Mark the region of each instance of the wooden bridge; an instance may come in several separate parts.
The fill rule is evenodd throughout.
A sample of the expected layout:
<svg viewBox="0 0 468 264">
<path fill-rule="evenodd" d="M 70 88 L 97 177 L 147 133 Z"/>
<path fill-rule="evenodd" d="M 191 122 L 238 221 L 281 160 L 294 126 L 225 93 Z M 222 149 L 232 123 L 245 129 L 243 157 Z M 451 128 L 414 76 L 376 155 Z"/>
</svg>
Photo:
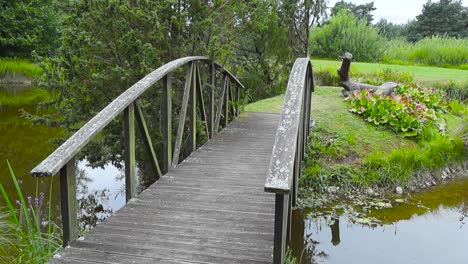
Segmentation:
<svg viewBox="0 0 468 264">
<path fill-rule="evenodd" d="M 282 263 L 290 237 L 291 207 L 295 204 L 297 184 L 309 132 L 311 94 L 313 90 L 311 62 L 305 57 L 296 61 L 291 72 L 281 115 L 262 113 L 240 113 L 239 102 L 242 97 L 243 86 L 235 76 L 220 65 L 204 57 L 186 57 L 171 62 L 159 68 L 128 89 L 93 118 L 33 170 L 32 175 L 37 177 L 60 175 L 64 250 L 53 258 L 49 263 Z M 78 238 L 76 194 L 76 155 L 90 140 L 123 111 L 123 118 L 126 189 L 127 204 L 111 217 L 83 237 Z M 139 101 L 143 93 L 152 88 L 161 79 L 164 98 L 161 113 L 162 132 L 164 139 L 163 150 L 156 149 Z M 135 122 L 139 130 L 146 150 L 151 159 L 157 182 L 137 196 L 135 173 Z M 172 93 L 173 71 L 186 64 L 183 94 L 178 107 L 173 106 Z M 208 142 L 197 149 L 197 134 L 201 128 L 208 137 Z M 176 133 L 171 129 L 174 115 L 178 124 Z M 163 154 L 160 162 L 156 153 Z M 177 116 L 172 109 L 179 109 Z M 196 124 L 201 120 L 202 128 Z"/>
</svg>

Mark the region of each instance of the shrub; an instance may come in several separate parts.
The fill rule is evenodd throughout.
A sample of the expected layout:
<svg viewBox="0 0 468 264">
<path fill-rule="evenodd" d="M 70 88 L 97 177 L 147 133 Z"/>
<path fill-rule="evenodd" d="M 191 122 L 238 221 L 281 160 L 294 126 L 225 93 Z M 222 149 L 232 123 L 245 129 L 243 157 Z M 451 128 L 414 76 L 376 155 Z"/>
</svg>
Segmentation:
<svg viewBox="0 0 468 264">
<path fill-rule="evenodd" d="M 311 55 L 323 58 L 338 57 L 346 51 L 352 53 L 355 61 L 380 61 L 383 50 L 383 39 L 378 33 L 377 29 L 367 25 L 366 21 L 359 20 L 351 13 L 345 10 L 341 10 L 337 15 L 332 17 L 328 23 L 321 27 L 313 29 L 311 33 L 310 44 Z"/>
<path fill-rule="evenodd" d="M 463 39 L 436 36 L 429 38 L 425 38 L 415 43 L 410 43 L 401 39 L 393 40 L 387 43 L 387 48 L 382 58 L 383 63 L 396 64 L 419 64 L 432 66 L 447 67 L 466 69 L 468 68 L 468 39 Z"/>
<path fill-rule="evenodd" d="M 403 136 L 414 137 L 421 135 L 428 127 L 436 127 L 442 131 L 444 128 L 443 120 L 438 117 L 438 113 L 446 111 L 441 93 L 434 89 L 427 89 L 414 85 L 399 85 L 396 89 L 396 94 L 389 96 L 385 96 L 380 91 L 374 92 L 366 90 L 356 91 L 347 100 L 350 106 L 349 111 L 363 116 L 365 120 L 376 125 L 386 126 L 397 132 L 402 134 Z"/>
<path fill-rule="evenodd" d="M 6 222 L 9 228 L 14 228 L 15 232 L 12 236 L 8 238 L 8 243 L 0 243 L 0 252 L 7 250 L 9 251 L 9 262 L 17 263 L 46 263 L 61 247 L 61 230 L 52 222 L 52 207 L 51 198 L 52 184 L 50 187 L 48 205 L 44 206 L 46 202 L 44 193 L 37 193 L 37 197 L 24 197 L 16 177 L 9 163 L 7 162 L 13 184 L 16 190 L 19 199 L 13 203 L 0 182 L 0 192 L 6 204 L 8 213 L 4 218 L 0 220 Z M 15 204 L 19 207 L 17 210 Z"/>
</svg>

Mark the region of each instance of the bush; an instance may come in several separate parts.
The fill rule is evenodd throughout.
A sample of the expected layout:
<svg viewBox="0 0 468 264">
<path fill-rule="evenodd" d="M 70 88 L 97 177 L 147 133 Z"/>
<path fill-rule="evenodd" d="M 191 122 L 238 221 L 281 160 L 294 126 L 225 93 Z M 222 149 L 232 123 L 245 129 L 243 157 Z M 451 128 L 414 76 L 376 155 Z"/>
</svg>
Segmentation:
<svg viewBox="0 0 468 264">
<path fill-rule="evenodd" d="M 442 67 L 468 69 L 468 39 L 461 39 L 435 36 L 430 38 L 425 38 L 415 43 L 410 43 L 401 39 L 398 39 L 390 41 L 382 59 L 383 63 L 396 64 L 417 64 Z"/>
<path fill-rule="evenodd" d="M 399 85 L 396 89 L 396 95 L 386 96 L 379 91 L 375 92 L 366 90 L 356 91 L 347 100 L 350 106 L 349 111 L 363 116 L 365 120 L 378 126 L 387 126 L 396 132 L 400 133 L 404 136 L 411 137 L 421 136 L 428 129 L 435 127 L 440 130 L 444 130 L 443 120 L 439 118 L 438 113 L 446 111 L 441 93 L 434 89 L 427 89 L 413 85 Z"/>
<path fill-rule="evenodd" d="M 352 53 L 356 61 L 380 61 L 383 51 L 383 39 L 378 33 L 377 29 L 367 25 L 366 21 L 360 21 L 352 14 L 342 9 L 337 15 L 332 17 L 328 23 L 321 27 L 313 29 L 311 33 L 310 46 L 311 54 L 320 58 L 338 57 L 346 51 Z"/>
</svg>

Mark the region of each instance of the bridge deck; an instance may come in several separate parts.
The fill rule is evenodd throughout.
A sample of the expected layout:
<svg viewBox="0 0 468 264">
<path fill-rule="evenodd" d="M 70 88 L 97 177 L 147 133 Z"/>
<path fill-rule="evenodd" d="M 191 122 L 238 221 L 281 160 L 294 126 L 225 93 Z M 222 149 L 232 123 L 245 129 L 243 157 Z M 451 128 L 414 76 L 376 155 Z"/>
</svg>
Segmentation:
<svg viewBox="0 0 468 264">
<path fill-rule="evenodd" d="M 86 235 L 84 240 L 76 240 L 49 263 L 245 263 L 272 263 L 274 223 L 274 195 L 265 193 L 263 189 L 273 145 L 279 115 L 254 113 L 245 113 L 209 142 L 196 151 L 176 168 L 172 170 L 126 205 L 113 216 Z"/>
</svg>

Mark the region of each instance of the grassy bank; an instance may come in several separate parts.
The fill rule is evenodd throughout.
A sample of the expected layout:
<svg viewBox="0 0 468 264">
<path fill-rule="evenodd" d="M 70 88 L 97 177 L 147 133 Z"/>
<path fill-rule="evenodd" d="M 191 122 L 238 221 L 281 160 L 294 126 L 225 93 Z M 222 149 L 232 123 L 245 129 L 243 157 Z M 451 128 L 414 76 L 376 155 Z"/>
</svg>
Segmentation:
<svg viewBox="0 0 468 264">
<path fill-rule="evenodd" d="M 17 74 L 20 74 L 30 79 L 37 79 L 42 75 L 43 71 L 38 65 L 23 59 L 10 59 L 0 58 L 0 79 L 4 78 L 8 75 L 13 76 Z"/>
<path fill-rule="evenodd" d="M 464 84 L 468 87 L 468 71 L 460 69 L 454 69 L 433 67 L 425 66 L 403 65 L 357 62 L 353 62 L 351 65 L 351 72 L 350 77 L 353 78 L 353 74 L 373 74 L 377 71 L 381 71 L 388 69 L 399 72 L 405 72 L 411 74 L 415 80 L 425 84 L 431 84 L 450 81 Z M 314 67 L 314 71 L 329 70 L 335 72 L 341 65 L 341 60 L 325 60 L 312 58 L 312 63 Z"/>
<path fill-rule="evenodd" d="M 449 68 L 468 69 L 468 39 L 461 39 L 435 36 L 430 38 L 425 38 L 415 43 L 411 43 L 404 40 L 393 40 L 388 43 L 382 59 L 383 63 L 410 65 L 423 65 L 443 67 Z"/>
<path fill-rule="evenodd" d="M 447 136 L 433 136 L 430 140 L 410 139 L 383 127 L 377 126 L 363 120 L 361 116 L 350 113 L 348 104 L 343 101 L 340 87 L 316 87 L 312 102 L 312 117 L 316 122 L 316 126 L 312 132 L 304 174 L 301 181 L 303 187 L 324 192 L 331 186 L 339 186 L 343 189 L 351 189 L 371 187 L 376 187 L 390 190 L 398 186 L 409 187 L 420 173 L 435 171 L 453 163 L 459 163 L 466 158 L 466 152 L 462 138 L 467 133 L 468 121 L 465 110 L 457 115 L 447 113 L 441 115 L 447 124 Z M 282 95 L 248 105 L 244 110 L 262 112 L 279 112 L 282 101 Z"/>
</svg>

